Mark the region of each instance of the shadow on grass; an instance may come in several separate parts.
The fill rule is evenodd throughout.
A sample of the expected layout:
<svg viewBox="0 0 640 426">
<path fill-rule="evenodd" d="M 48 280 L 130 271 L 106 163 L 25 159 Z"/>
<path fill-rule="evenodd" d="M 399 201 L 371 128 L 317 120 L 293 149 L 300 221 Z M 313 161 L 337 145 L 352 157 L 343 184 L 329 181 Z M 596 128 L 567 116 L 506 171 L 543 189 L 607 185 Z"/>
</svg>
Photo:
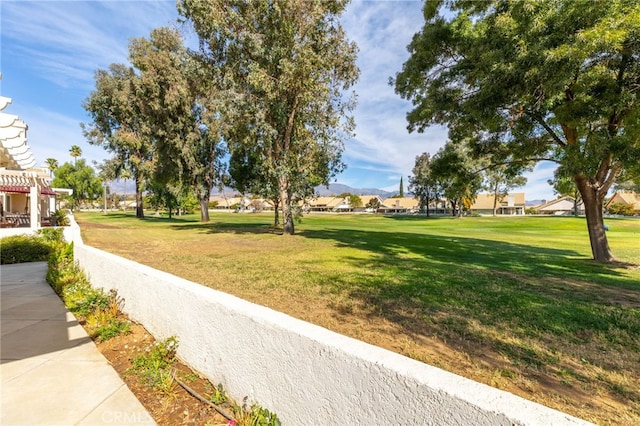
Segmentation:
<svg viewBox="0 0 640 426">
<path fill-rule="evenodd" d="M 221 233 L 252 234 L 263 234 L 267 233 L 274 234 L 282 234 L 282 228 L 275 228 L 272 224 L 258 221 L 241 221 L 231 222 L 213 221 L 204 223 L 197 221 L 191 221 L 192 223 L 185 224 L 183 223 L 176 223 L 170 227 L 171 229 L 181 231 L 198 231 L 202 233 L 212 234 Z"/>
<path fill-rule="evenodd" d="M 610 299 L 621 292 L 629 295 L 636 308 L 640 308 L 640 298 L 627 277 L 612 267 L 570 258 L 580 256 L 572 250 L 548 249 L 495 241 L 468 238 L 435 236 L 422 234 L 327 229 L 302 231 L 301 235 L 307 238 L 332 240 L 344 247 L 356 248 L 372 252 L 375 256 L 366 258 L 348 257 L 341 259 L 358 272 L 348 276 L 338 273 L 324 275 L 323 281 L 337 293 L 342 293 L 349 300 L 359 300 L 371 316 L 381 317 L 396 324 L 414 337 L 438 335 L 448 341 L 463 341 L 482 354 L 482 348 L 491 347 L 493 353 L 507 356 L 514 364 L 538 367 L 547 363 L 549 355 L 510 340 L 497 338 L 487 330 L 500 330 L 500 335 L 546 342 L 552 335 L 563 340 L 563 344 L 581 344 L 598 339 L 607 344 L 639 348 L 636 336 L 640 335 L 640 309 L 625 309 L 620 305 L 612 304 Z"/>
</svg>

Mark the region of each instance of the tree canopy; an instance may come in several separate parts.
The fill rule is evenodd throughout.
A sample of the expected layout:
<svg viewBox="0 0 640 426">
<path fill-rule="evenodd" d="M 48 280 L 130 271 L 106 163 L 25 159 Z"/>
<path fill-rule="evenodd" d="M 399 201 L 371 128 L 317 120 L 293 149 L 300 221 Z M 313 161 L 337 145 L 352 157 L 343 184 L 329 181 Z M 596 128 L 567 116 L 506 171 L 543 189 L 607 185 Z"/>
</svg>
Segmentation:
<svg viewBox="0 0 640 426">
<path fill-rule="evenodd" d="M 111 160 L 114 173 L 114 177 L 119 177 L 123 170 L 129 170 L 135 182 L 136 202 L 136 216 L 140 218 L 144 217 L 142 197 L 142 192 L 153 170 L 153 151 L 152 142 L 148 134 L 148 127 L 144 120 L 140 111 L 141 106 L 138 94 L 140 79 L 133 68 L 122 64 L 111 64 L 108 70 L 99 70 L 95 72 L 96 88 L 82 104 L 92 118 L 92 123 L 82 124 L 83 132 L 89 143 L 100 146 L 114 155 Z"/>
<path fill-rule="evenodd" d="M 411 55 L 395 78 L 396 92 L 413 102 L 414 108 L 407 116 L 410 131 L 421 131 L 433 124 L 447 124 L 452 143 L 473 142 L 474 152 L 496 163 L 550 160 L 557 163 L 559 176 L 571 176 L 582 195 L 594 260 L 615 261 L 607 242 L 602 215 L 603 200 L 616 179 L 628 168 L 636 166 L 640 160 L 640 110 L 638 96 L 640 88 L 640 3 L 634 0 L 593 1 L 589 0 L 562 1 L 558 0 L 521 1 L 499 0 L 479 2 L 434 0 L 426 2 L 424 9 L 425 25 L 408 46 Z"/>
<path fill-rule="evenodd" d="M 102 184 L 100 179 L 96 176 L 93 168 L 87 165 L 85 160 L 74 158 L 74 163 L 65 162 L 62 166 L 57 167 L 55 176 L 52 182 L 52 187 L 69 188 L 73 190 L 70 200 L 73 208 L 80 206 L 83 202 L 96 200 L 102 195 Z"/>
<path fill-rule="evenodd" d="M 199 61 L 188 52 L 178 31 L 165 27 L 151 30 L 149 38 L 132 39 L 129 46 L 131 62 L 139 72 L 140 82 L 138 93 L 141 117 L 147 124 L 148 134 L 154 148 L 155 160 L 155 180 L 164 185 L 171 183 L 175 188 L 192 187 L 201 207 L 201 221 L 208 221 L 208 201 L 212 188 L 219 180 L 222 168 L 221 157 L 225 151 L 221 132 L 223 115 L 219 87 L 210 73 L 205 73 Z M 183 190 L 178 190 L 175 196 L 181 196 Z"/>
<path fill-rule="evenodd" d="M 431 159 L 430 154 L 426 152 L 417 156 L 416 155 L 415 164 L 412 170 L 413 175 L 409 177 L 409 189 L 418 199 L 420 203 L 420 210 L 426 212 L 427 216 L 431 215 L 429 207 L 432 201 L 438 198 L 439 194 L 439 187 L 438 182 L 431 169 Z"/>
<path fill-rule="evenodd" d="M 345 97 L 343 92 L 355 83 L 359 73 L 356 64 L 356 45 L 348 41 L 338 19 L 346 5 L 346 1 L 271 0 L 182 0 L 178 2 L 179 12 L 192 24 L 200 39 L 201 57 L 219 81 L 225 92 L 225 118 L 230 127 L 225 133 L 231 154 L 239 150 L 256 154 L 261 173 L 254 174 L 266 185 L 276 185 L 283 212 L 284 234 L 294 234 L 293 209 L 296 201 L 312 194 L 315 186 L 328 183 L 330 178 L 343 169 L 341 158 L 343 141 L 353 128 L 353 122 L 349 114 L 354 105 L 353 98 Z"/>
</svg>

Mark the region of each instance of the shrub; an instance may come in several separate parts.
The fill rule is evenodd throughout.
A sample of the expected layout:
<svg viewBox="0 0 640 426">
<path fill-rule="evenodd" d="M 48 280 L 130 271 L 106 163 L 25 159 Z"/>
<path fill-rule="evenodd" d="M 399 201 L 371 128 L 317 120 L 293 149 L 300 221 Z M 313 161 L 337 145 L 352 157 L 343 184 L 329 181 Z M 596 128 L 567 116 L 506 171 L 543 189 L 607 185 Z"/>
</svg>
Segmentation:
<svg viewBox="0 0 640 426">
<path fill-rule="evenodd" d="M 133 373 L 139 375 L 143 381 L 149 386 L 154 387 L 166 387 L 170 375 L 170 368 L 174 362 L 178 343 L 176 337 L 170 337 L 163 341 L 157 341 L 148 348 L 146 352 L 136 357 L 132 361 L 132 365 L 129 370 L 129 373 Z"/>
<path fill-rule="evenodd" d="M 51 215 L 51 224 L 54 226 L 69 226 L 69 220 L 67 216 L 68 211 L 64 210 L 55 210 Z"/>
<path fill-rule="evenodd" d="M 613 215 L 635 216 L 635 211 L 633 206 L 629 204 L 621 203 L 612 203 L 608 208 L 608 212 Z"/>
<path fill-rule="evenodd" d="M 47 261 L 52 251 L 52 243 L 36 235 L 19 235 L 7 237 L 0 239 L 0 264 L 13 264 L 29 262 Z"/>
<path fill-rule="evenodd" d="M 104 341 L 123 333 L 129 332 L 130 323 L 120 318 L 120 314 L 123 300 L 117 296 L 117 292 L 113 290 L 106 294 L 103 289 L 93 288 L 85 274 L 73 260 L 73 244 L 69 244 L 59 241 L 53 247 L 53 252 L 49 258 L 49 268 L 46 276 L 47 281 L 61 298 L 69 310 L 76 315 L 84 317 L 87 330 L 90 336 L 99 341 Z"/>
</svg>

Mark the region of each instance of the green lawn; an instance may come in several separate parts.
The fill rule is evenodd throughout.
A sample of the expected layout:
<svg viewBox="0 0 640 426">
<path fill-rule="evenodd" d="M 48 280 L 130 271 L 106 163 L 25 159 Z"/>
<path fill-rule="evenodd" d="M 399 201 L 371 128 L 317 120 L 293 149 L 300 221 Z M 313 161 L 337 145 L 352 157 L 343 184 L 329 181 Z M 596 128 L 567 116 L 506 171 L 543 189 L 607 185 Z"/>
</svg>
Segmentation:
<svg viewBox="0 0 640 426">
<path fill-rule="evenodd" d="M 640 268 L 598 264 L 590 260 L 591 255 L 584 217 L 427 218 L 412 216 L 342 215 L 308 215 L 297 226 L 297 236 L 282 236 L 271 228 L 272 215 L 213 213 L 209 224 L 198 223 L 197 217 L 136 219 L 130 215 L 77 213 L 87 243 L 284 312 L 509 391 L 584 418 L 602 423 L 640 422 Z M 609 243 L 620 261 L 640 264 L 640 219 L 607 219 Z"/>
</svg>

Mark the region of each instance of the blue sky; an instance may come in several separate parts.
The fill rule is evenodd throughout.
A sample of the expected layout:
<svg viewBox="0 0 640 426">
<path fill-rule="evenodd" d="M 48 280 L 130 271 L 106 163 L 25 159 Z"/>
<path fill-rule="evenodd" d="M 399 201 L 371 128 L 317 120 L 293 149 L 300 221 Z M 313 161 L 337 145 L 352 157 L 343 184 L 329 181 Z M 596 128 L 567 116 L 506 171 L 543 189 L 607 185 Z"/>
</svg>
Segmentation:
<svg viewBox="0 0 640 426">
<path fill-rule="evenodd" d="M 89 145 L 82 136 L 79 123 L 89 120 L 81 104 L 94 88 L 94 71 L 107 68 L 112 62 L 127 63 L 127 47 L 130 37 L 147 37 L 152 28 L 173 24 L 177 17 L 175 1 L 126 0 L 122 1 L 49 1 L 3 0 L 0 4 L 0 70 L 2 74 L 0 94 L 14 99 L 4 112 L 20 116 L 29 126 L 28 141 L 39 166 L 50 156 L 61 162 L 70 161 L 69 150 L 72 145 L 81 146 L 85 160 L 101 162 L 110 156 L 103 149 Z M 412 106 L 396 95 L 388 82 L 401 68 L 408 55 L 406 48 L 412 37 L 423 26 L 422 1 L 353 1 L 348 7 L 342 21 L 349 38 L 359 44 L 360 80 L 354 89 L 358 97 L 358 106 L 354 113 L 357 125 L 355 138 L 346 142 L 343 157 L 348 169 L 336 178 L 338 182 L 358 188 L 398 189 L 400 177 L 404 176 L 405 187 L 416 157 L 423 152 L 435 153 L 447 139 L 446 128 L 434 127 L 421 134 L 407 132 L 405 116 Z M 519 191 L 525 191 L 527 200 L 556 198 L 546 180 L 552 177 L 554 166 L 544 163 L 527 176 L 530 182 Z"/>
</svg>

